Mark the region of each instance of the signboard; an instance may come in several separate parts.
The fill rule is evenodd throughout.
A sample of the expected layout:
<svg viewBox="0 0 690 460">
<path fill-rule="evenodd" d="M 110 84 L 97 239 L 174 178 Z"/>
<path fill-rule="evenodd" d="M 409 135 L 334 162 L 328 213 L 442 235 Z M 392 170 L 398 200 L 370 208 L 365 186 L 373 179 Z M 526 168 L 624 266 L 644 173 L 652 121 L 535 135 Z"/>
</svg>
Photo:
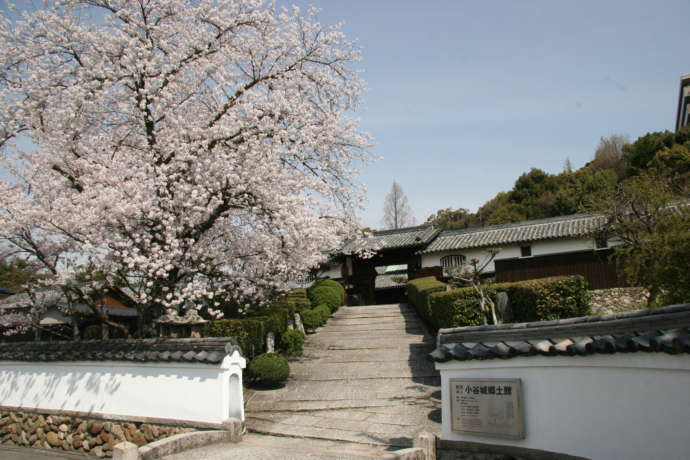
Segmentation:
<svg viewBox="0 0 690 460">
<path fill-rule="evenodd" d="M 451 410 L 451 430 L 458 432 L 486 436 L 516 439 L 524 439 L 524 415 L 522 403 L 522 391 L 520 379 L 469 379 L 455 378 L 450 380 Z"/>
</svg>

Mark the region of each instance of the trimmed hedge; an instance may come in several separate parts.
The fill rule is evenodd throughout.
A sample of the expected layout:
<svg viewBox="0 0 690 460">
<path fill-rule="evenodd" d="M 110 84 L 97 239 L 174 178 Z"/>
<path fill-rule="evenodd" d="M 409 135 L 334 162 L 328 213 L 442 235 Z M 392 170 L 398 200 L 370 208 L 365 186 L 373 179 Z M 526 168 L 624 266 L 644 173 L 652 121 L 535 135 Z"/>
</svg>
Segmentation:
<svg viewBox="0 0 690 460">
<path fill-rule="evenodd" d="M 321 319 L 321 325 L 325 324 L 329 318 L 331 314 L 331 311 L 328 306 L 324 305 L 320 305 L 316 307 L 315 306 L 314 311 L 320 315 Z"/>
<path fill-rule="evenodd" d="M 224 319 L 211 321 L 205 324 L 201 330 L 202 337 L 234 337 L 242 349 L 242 354 L 246 357 L 251 358 L 263 352 L 265 345 L 265 339 L 267 331 L 267 321 L 261 319 L 251 318 L 246 319 Z"/>
<path fill-rule="evenodd" d="M 431 329 L 436 330 L 443 328 L 482 325 L 484 324 L 484 316 L 481 310 L 479 299 L 475 290 L 470 287 L 466 287 L 443 292 L 432 292 L 428 297 L 428 301 L 429 319 L 427 323 Z"/>
<path fill-rule="evenodd" d="M 335 312 L 341 305 L 341 296 L 339 291 L 334 287 L 326 285 L 319 285 L 308 290 L 309 297 L 313 306 L 327 305 L 331 312 Z"/>
<path fill-rule="evenodd" d="M 313 284 L 310 289 L 320 286 L 326 286 L 330 287 L 334 289 L 339 293 L 340 297 L 340 305 L 344 305 L 346 294 L 345 290 L 343 286 L 340 282 L 330 279 L 320 279 Z"/>
<path fill-rule="evenodd" d="M 554 320 L 587 315 L 590 313 L 586 279 L 581 276 L 565 276 L 537 279 L 512 283 L 501 283 L 484 285 L 485 292 L 492 297 L 499 292 L 505 292 L 509 297 L 515 322 L 524 322 Z M 427 317 L 425 321 L 428 326 L 435 330 L 442 328 L 482 325 L 483 319 L 478 296 L 473 288 L 468 287 L 442 292 L 433 292 L 427 295 Z"/>
<path fill-rule="evenodd" d="M 280 295 L 269 304 L 269 309 L 273 310 L 280 309 L 285 309 L 298 312 L 307 309 L 311 308 L 311 303 L 308 297 L 306 289 L 294 289 Z"/>
<path fill-rule="evenodd" d="M 408 300 L 416 309 L 420 317 L 428 324 L 430 324 L 430 315 L 428 301 L 428 296 L 434 292 L 445 291 L 446 287 L 446 284 L 439 281 L 434 277 L 424 277 L 408 281 L 407 288 Z"/>
<path fill-rule="evenodd" d="M 302 320 L 304 326 L 306 330 L 314 330 L 321 326 L 322 322 L 321 314 L 312 309 L 307 309 L 309 310 L 304 310 L 300 313 Z"/>
<path fill-rule="evenodd" d="M 587 291 L 588 287 L 586 280 L 580 275 L 551 277 L 512 283 L 501 283 L 492 285 L 492 288 L 498 292 L 506 292 L 510 300 L 516 322 L 543 321 L 583 316 L 590 314 L 590 299 Z"/>
<path fill-rule="evenodd" d="M 254 378 L 262 383 L 270 385 L 282 384 L 289 377 L 289 365 L 286 359 L 276 354 L 265 353 L 258 356 L 249 363 L 249 370 Z"/>
<path fill-rule="evenodd" d="M 282 348 L 286 355 L 291 356 L 301 356 L 303 352 L 303 345 L 305 341 L 305 335 L 300 331 L 295 329 L 291 329 L 286 331 L 282 334 L 281 339 Z"/>
</svg>

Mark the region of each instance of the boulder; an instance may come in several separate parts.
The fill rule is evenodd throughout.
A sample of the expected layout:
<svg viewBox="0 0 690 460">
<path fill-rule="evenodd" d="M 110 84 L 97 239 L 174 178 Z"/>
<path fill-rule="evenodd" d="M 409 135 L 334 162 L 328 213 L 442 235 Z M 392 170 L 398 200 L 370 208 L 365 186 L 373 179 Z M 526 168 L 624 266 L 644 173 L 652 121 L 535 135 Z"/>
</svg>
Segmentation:
<svg viewBox="0 0 690 460">
<path fill-rule="evenodd" d="M 89 432 L 94 436 L 98 435 L 103 429 L 104 424 L 100 422 L 91 422 L 89 425 Z"/>
<path fill-rule="evenodd" d="M 46 441 L 50 446 L 55 447 L 59 446 L 61 445 L 61 441 L 58 436 L 55 432 L 52 431 L 46 434 Z"/>
</svg>

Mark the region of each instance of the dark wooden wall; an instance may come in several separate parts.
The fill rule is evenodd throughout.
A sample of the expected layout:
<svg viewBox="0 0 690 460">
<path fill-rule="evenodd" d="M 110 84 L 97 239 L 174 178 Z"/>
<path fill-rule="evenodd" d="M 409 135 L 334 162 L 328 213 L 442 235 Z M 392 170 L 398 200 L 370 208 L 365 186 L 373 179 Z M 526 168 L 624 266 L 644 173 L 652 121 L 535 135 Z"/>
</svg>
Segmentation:
<svg viewBox="0 0 690 460">
<path fill-rule="evenodd" d="M 623 278 L 618 276 L 615 264 L 609 260 L 613 250 L 605 250 L 587 251 L 564 254 L 560 254 L 522 258 L 498 260 L 495 261 L 496 282 L 512 282 L 552 276 L 573 275 L 583 275 L 588 282 L 590 289 L 601 289 L 615 287 L 626 286 Z"/>
</svg>

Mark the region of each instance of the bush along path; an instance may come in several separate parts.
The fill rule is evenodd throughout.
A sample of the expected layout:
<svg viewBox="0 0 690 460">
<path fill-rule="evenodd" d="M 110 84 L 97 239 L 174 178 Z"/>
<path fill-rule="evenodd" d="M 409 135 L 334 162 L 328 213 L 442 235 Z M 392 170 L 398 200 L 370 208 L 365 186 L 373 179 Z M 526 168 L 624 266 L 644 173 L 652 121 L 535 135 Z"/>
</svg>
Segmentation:
<svg viewBox="0 0 690 460">
<path fill-rule="evenodd" d="M 406 304 L 356 307 L 341 307 L 318 332 L 307 337 L 303 357 L 290 361 L 290 377 L 283 388 L 267 390 L 258 389 L 248 390 L 246 397 L 247 428 L 250 432 L 335 443 L 332 451 L 368 453 L 375 456 L 387 450 L 409 447 L 417 433 L 424 430 L 440 435 L 440 391 L 438 374 L 426 356 L 433 348 L 433 339 L 425 331 L 414 309 Z"/>
</svg>

